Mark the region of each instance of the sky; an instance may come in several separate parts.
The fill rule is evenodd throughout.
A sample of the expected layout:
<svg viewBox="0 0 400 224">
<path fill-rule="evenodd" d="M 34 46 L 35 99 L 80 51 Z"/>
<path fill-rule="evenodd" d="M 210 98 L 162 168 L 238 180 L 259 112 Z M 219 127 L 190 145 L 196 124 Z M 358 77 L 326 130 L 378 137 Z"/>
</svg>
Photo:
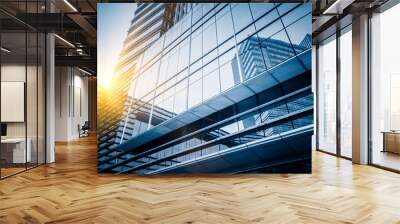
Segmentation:
<svg viewBox="0 0 400 224">
<path fill-rule="evenodd" d="M 98 83 L 103 87 L 107 87 L 112 77 L 114 69 L 118 61 L 119 54 L 123 46 L 123 41 L 125 40 L 130 24 L 130 22 L 133 18 L 136 7 L 136 3 L 99 3 L 97 7 L 97 24 L 98 28 L 97 39 L 97 45 L 98 53 L 97 51 Z"/>
</svg>

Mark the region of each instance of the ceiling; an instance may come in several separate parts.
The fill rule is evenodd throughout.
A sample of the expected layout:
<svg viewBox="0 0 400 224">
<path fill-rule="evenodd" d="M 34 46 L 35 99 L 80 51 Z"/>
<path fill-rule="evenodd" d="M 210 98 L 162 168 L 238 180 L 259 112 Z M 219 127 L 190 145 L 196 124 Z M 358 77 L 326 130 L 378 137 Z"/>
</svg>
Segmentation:
<svg viewBox="0 0 400 224">
<path fill-rule="evenodd" d="M 3 47 L 7 41 L 10 47 L 15 48 L 15 55 L 26 53 L 23 47 L 25 43 L 24 34 L 25 30 L 31 31 L 50 32 L 56 33 L 55 43 L 56 65 L 65 66 L 77 66 L 88 71 L 92 74 L 96 75 L 96 64 L 97 52 L 96 44 L 97 30 L 96 4 L 100 2 L 133 2 L 135 1 L 91 0 L 47 0 L 47 5 L 45 0 L 24 1 L 12 0 L 0 0 L 0 21 L 4 39 Z M 312 2 L 313 6 L 313 37 L 323 36 L 327 32 L 335 32 L 333 27 L 341 20 L 346 17 L 353 16 L 365 11 L 373 9 L 388 1 L 386 0 L 313 0 L 309 1 L 305 0 L 299 0 L 298 2 Z M 34 44 L 28 44 L 27 52 L 33 52 Z M 269 2 L 283 2 L 271 0 Z"/>
</svg>

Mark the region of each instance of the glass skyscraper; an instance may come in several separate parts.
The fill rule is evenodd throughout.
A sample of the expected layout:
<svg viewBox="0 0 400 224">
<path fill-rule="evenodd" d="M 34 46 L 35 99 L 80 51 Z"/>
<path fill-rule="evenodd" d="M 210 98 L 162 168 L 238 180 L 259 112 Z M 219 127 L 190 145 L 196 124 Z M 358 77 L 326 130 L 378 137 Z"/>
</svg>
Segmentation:
<svg viewBox="0 0 400 224">
<path fill-rule="evenodd" d="M 313 132 L 313 96 L 311 90 L 311 4 L 285 3 L 207 3 L 195 4 L 179 3 L 167 5 L 171 9 L 170 18 L 174 18 L 167 27 L 167 31 L 158 37 L 136 60 L 135 67 L 126 97 L 125 108 L 121 116 L 118 134 L 120 142 L 112 147 L 104 147 L 104 143 L 99 137 L 98 172 L 151 174 L 156 173 L 209 173 L 284 172 L 310 172 L 311 146 L 311 136 Z"/>
<path fill-rule="evenodd" d="M 98 127 L 98 140 L 101 144 L 97 145 L 99 149 L 111 149 L 117 146 L 121 143 L 122 131 L 124 128 L 124 122 L 120 119 L 127 107 L 126 100 L 132 79 L 136 73 L 137 60 L 144 51 L 164 33 L 173 23 L 174 18 L 175 6 L 173 5 L 161 3 L 138 3 L 122 49 L 117 67 L 115 69 L 115 73 L 112 80 L 110 88 L 106 90 L 99 86 L 98 103 L 99 110 Z"/>
</svg>

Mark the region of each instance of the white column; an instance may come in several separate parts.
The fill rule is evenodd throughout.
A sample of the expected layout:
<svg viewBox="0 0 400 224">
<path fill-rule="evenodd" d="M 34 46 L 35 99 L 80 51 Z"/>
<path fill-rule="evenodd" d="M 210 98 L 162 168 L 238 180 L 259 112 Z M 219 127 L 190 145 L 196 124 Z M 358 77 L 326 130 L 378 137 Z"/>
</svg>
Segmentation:
<svg viewBox="0 0 400 224">
<path fill-rule="evenodd" d="M 368 15 L 362 15 L 354 19 L 353 18 L 352 29 L 352 71 L 353 75 L 352 80 L 352 93 L 353 97 L 352 102 L 352 145 L 353 149 L 352 154 L 352 159 L 354 163 L 361 164 L 368 164 Z"/>
<path fill-rule="evenodd" d="M 55 161 L 55 148 L 54 144 L 55 128 L 55 57 L 54 50 L 55 46 L 54 39 L 54 34 L 47 34 L 46 39 L 46 61 L 47 65 L 46 70 L 46 116 L 47 114 L 46 121 L 46 142 L 47 146 L 46 151 L 46 163 L 51 163 Z"/>
<path fill-rule="evenodd" d="M 50 163 L 55 162 L 55 147 L 54 143 L 55 129 L 55 45 L 54 34 L 50 33 L 46 35 L 46 97 L 46 163 Z M 51 1 L 46 1 L 46 12 L 54 12 L 54 6 Z"/>
</svg>

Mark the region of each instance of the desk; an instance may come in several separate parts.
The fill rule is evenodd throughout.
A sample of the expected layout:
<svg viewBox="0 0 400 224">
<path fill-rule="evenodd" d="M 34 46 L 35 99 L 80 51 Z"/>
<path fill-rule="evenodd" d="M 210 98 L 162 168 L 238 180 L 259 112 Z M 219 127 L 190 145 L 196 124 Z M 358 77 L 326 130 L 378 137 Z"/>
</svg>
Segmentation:
<svg viewBox="0 0 400 224">
<path fill-rule="evenodd" d="M 390 152 L 398 154 L 400 154 L 400 132 L 398 131 L 385 131 L 387 132 L 382 132 L 383 134 L 383 152 Z"/>
<path fill-rule="evenodd" d="M 31 162 L 31 143 L 32 143 L 30 138 L 27 139 L 27 143 L 26 152 L 25 149 L 25 138 L 8 138 L 4 139 L 1 139 L 2 151 L 2 156 L 6 161 L 6 163 L 12 163 L 16 164 L 21 163 Z"/>
</svg>

